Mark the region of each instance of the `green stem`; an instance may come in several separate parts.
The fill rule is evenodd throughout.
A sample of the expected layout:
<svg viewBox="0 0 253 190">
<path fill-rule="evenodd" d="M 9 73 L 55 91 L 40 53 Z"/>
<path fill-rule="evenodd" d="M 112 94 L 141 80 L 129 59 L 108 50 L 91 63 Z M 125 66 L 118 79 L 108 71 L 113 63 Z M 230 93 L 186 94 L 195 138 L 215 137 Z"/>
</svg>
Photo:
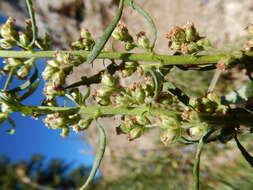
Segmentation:
<svg viewBox="0 0 253 190">
<path fill-rule="evenodd" d="M 224 54 L 202 55 L 196 55 L 198 56 L 190 55 L 179 55 L 181 56 L 173 55 L 154 54 L 146 53 L 136 53 L 114 52 L 103 52 L 95 59 L 111 59 L 127 61 L 139 61 L 153 63 L 162 63 L 162 65 L 206 65 L 215 64 L 222 58 L 229 55 L 231 54 Z M 54 58 L 56 53 L 57 52 L 65 54 L 76 55 L 82 56 L 86 59 L 90 52 L 86 51 L 36 51 L 32 52 L 26 51 L 14 51 L 0 50 L 0 57 L 5 58 L 9 57 L 16 58 Z M 241 53 L 233 53 L 232 55 L 236 57 L 241 58 Z M 247 56 L 253 57 L 253 52 L 244 54 Z"/>
<path fill-rule="evenodd" d="M 200 190 L 199 173 L 200 159 L 202 150 L 205 143 L 207 139 L 214 131 L 215 130 L 209 129 L 202 137 L 200 140 L 198 145 L 197 150 L 195 157 L 194 165 L 193 170 L 193 175 L 194 179 L 193 190 Z"/>
<path fill-rule="evenodd" d="M 4 89 L 2 90 L 7 90 L 11 83 L 14 75 L 17 68 L 18 67 L 13 67 L 10 72 L 6 81 L 5 86 L 4 84 Z"/>
<path fill-rule="evenodd" d="M 33 45 L 35 42 L 37 38 L 37 32 L 38 34 L 37 29 L 35 17 L 35 15 L 33 7 L 33 3 L 32 0 L 26 0 L 26 2 L 28 9 L 29 14 L 31 19 L 32 25 L 32 31 L 33 35 L 32 40 L 29 45 L 29 47 L 33 46 Z"/>
</svg>

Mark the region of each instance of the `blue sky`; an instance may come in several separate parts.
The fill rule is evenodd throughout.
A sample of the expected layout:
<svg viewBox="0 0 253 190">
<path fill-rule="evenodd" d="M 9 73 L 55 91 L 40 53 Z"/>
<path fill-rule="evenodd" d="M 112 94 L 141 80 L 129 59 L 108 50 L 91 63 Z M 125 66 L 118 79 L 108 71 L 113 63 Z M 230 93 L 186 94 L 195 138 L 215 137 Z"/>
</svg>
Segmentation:
<svg viewBox="0 0 253 190">
<path fill-rule="evenodd" d="M 41 154 L 46 156 L 47 160 L 55 158 L 63 159 L 67 162 L 75 163 L 75 167 L 81 164 L 90 165 L 93 159 L 92 151 L 88 144 L 83 141 L 83 135 L 78 135 L 73 132 L 66 138 L 62 138 L 60 135 L 60 131 L 57 131 L 46 128 L 41 120 L 35 120 L 31 118 L 22 116 L 18 113 L 15 113 L 10 116 L 15 120 L 17 126 L 16 133 L 12 135 L 7 134 L 6 130 L 12 127 L 6 122 L 0 126 L 0 154 L 4 154 L 11 158 L 12 161 L 24 160 L 29 159 L 32 154 Z M 34 95 L 30 98 L 24 102 L 24 104 L 31 105 L 39 105 L 41 100 L 43 99 L 42 91 L 43 87 L 43 82 L 42 82 Z M 36 63 L 40 71 L 40 73 L 45 66 L 45 60 L 40 60 Z M 0 78 L 0 88 L 2 88 L 4 84 L 6 77 Z M 6 19 L 0 15 L 0 23 L 3 23 Z M 13 86 L 17 85 L 19 81 L 14 80 Z M 3 65 L 0 59 L 0 69 Z M 85 155 L 83 152 L 89 153 Z"/>
</svg>

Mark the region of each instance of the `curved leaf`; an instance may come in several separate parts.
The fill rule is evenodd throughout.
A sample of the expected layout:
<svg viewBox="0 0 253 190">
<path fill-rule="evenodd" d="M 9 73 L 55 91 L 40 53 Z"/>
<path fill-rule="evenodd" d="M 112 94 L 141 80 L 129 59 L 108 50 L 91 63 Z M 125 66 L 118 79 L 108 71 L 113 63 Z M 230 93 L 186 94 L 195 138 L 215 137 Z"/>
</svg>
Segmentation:
<svg viewBox="0 0 253 190">
<path fill-rule="evenodd" d="M 178 100 L 186 106 L 190 105 L 189 104 L 189 101 L 190 99 L 182 90 L 175 86 L 172 82 L 168 81 L 164 83 L 164 89 L 173 95 L 177 97 Z"/>
<path fill-rule="evenodd" d="M 32 40 L 29 45 L 29 47 L 33 46 L 33 45 L 35 42 L 37 38 L 38 30 L 37 26 L 36 25 L 35 15 L 33 7 L 33 3 L 32 0 L 26 0 L 26 5 L 27 3 L 28 10 L 31 20 L 32 24 L 32 28 L 33 36 Z"/>
<path fill-rule="evenodd" d="M 153 36 L 153 40 L 151 48 L 151 51 L 154 47 L 157 39 L 157 31 L 156 26 L 153 20 L 149 14 L 144 10 L 136 3 L 132 0 L 125 0 L 124 3 L 129 6 L 136 10 L 137 12 L 143 16 L 150 25 L 152 30 Z"/>
<path fill-rule="evenodd" d="M 22 101 L 27 98 L 34 93 L 34 92 L 38 87 L 40 83 L 40 79 L 39 79 L 31 85 L 28 89 L 22 96 L 18 98 L 18 101 Z"/>
<path fill-rule="evenodd" d="M 87 63 L 89 64 L 93 62 L 100 53 L 104 47 L 118 23 L 122 15 L 124 4 L 124 0 L 120 0 L 119 8 L 118 9 L 115 16 L 112 21 L 111 23 L 105 30 L 101 37 L 96 41 L 95 45 L 90 53 L 88 54 L 87 59 Z"/>
<path fill-rule="evenodd" d="M 97 122 L 97 125 L 96 125 L 99 131 L 99 146 L 98 150 L 96 154 L 95 160 L 92 167 L 91 171 L 88 178 L 85 183 L 79 190 L 83 190 L 88 187 L 88 186 L 94 177 L 100 165 L 102 159 L 104 155 L 106 144 L 106 135 L 103 127 Z"/>
<path fill-rule="evenodd" d="M 236 142 L 238 148 L 247 162 L 249 163 L 252 168 L 253 166 L 253 158 L 241 144 L 238 139 L 236 134 L 234 137 L 234 138 Z"/>
</svg>

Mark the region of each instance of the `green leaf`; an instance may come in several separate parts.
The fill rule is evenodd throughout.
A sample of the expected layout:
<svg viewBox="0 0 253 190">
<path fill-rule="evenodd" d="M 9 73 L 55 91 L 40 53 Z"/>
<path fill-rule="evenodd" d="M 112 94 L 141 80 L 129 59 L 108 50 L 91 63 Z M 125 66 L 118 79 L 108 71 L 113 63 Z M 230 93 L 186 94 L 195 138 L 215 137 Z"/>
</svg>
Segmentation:
<svg viewBox="0 0 253 190">
<path fill-rule="evenodd" d="M 106 136 L 104 128 L 97 122 L 96 127 L 98 128 L 99 132 L 99 145 L 98 150 L 96 154 L 95 160 L 92 167 L 91 171 L 88 178 L 85 183 L 79 190 L 83 190 L 86 189 L 94 177 L 100 165 L 102 159 L 104 155 L 106 144 Z"/>
<path fill-rule="evenodd" d="M 100 53 L 104 47 L 106 43 L 109 39 L 111 35 L 118 23 L 122 15 L 124 4 L 124 0 L 120 0 L 119 7 L 116 13 L 116 14 L 113 19 L 109 26 L 107 27 L 101 37 L 96 41 L 95 45 L 90 53 L 87 57 L 87 63 L 89 64 L 93 62 Z"/>
<path fill-rule="evenodd" d="M 208 138 L 214 131 L 215 130 L 209 129 L 202 137 L 199 141 L 199 144 L 198 144 L 196 153 L 195 158 L 193 169 L 193 173 L 194 181 L 193 188 L 191 189 L 196 190 L 200 190 L 199 172 L 200 168 L 199 169 L 200 165 L 200 159 L 204 144 L 205 144 Z"/>
<path fill-rule="evenodd" d="M 253 97 L 253 82 L 251 81 L 248 82 L 248 83 L 239 89 L 232 92 L 226 95 L 221 97 L 221 102 L 223 105 L 234 104 L 241 104 L 245 102 L 250 98 Z"/>
<path fill-rule="evenodd" d="M 150 73 L 153 79 L 155 86 L 155 90 L 153 98 L 155 100 L 159 95 L 162 90 L 164 80 L 164 76 L 159 71 L 154 68 L 151 68 L 150 70 L 149 68 L 147 72 Z"/>
<path fill-rule="evenodd" d="M 252 168 L 253 166 L 253 158 L 241 144 L 238 139 L 236 134 L 234 137 L 234 138 L 236 142 L 238 148 L 247 162 L 249 163 Z"/>
<path fill-rule="evenodd" d="M 129 6 L 131 7 L 144 17 L 146 20 L 150 25 L 152 30 L 153 36 L 153 40 L 151 50 L 154 48 L 157 38 L 157 31 L 156 26 L 153 20 L 149 14 L 144 10 L 136 3 L 132 0 L 125 0 L 124 3 Z"/>
<path fill-rule="evenodd" d="M 34 93 L 34 92 L 38 87 L 40 83 L 40 79 L 39 79 L 31 85 L 28 89 L 22 96 L 18 98 L 18 101 L 22 101 L 27 98 Z"/>
<path fill-rule="evenodd" d="M 8 134 L 14 134 L 16 130 L 16 125 L 12 118 L 8 117 L 7 120 L 11 125 L 12 127 L 12 129 L 8 130 L 7 131 Z"/>
<path fill-rule="evenodd" d="M 172 82 L 168 81 L 164 83 L 164 90 L 169 92 L 171 94 L 177 97 L 178 100 L 186 106 L 190 105 L 189 104 L 189 101 L 190 99 L 182 90 L 175 86 Z"/>
</svg>

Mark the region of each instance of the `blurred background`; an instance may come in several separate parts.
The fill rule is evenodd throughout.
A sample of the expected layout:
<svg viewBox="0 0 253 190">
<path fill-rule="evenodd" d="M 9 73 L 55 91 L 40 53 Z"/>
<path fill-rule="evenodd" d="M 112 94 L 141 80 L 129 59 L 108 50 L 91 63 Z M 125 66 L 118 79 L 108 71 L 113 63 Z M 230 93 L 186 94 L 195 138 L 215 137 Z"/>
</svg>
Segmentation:
<svg viewBox="0 0 253 190">
<path fill-rule="evenodd" d="M 77 135 L 73 133 L 67 138 L 61 138 L 58 131 L 48 130 L 40 120 L 36 121 L 16 114 L 14 118 L 17 124 L 17 132 L 13 135 L 6 134 L 6 130 L 11 127 L 6 122 L 0 129 L 0 154 L 4 155 L 0 159 L 0 190 L 39 189 L 50 187 L 56 189 L 69 190 L 76 189 L 84 180 L 89 170 L 98 141 L 97 136 L 97 130 L 91 127 L 84 135 Z M 109 138 L 106 152 L 99 175 L 89 189 L 128 190 L 152 190 L 156 189 L 167 190 L 182 190 L 189 189 L 192 182 L 192 175 L 191 171 L 193 164 L 195 146 L 170 145 L 169 147 L 164 147 L 159 140 L 159 132 L 155 129 L 145 135 L 140 139 L 130 142 L 123 136 L 116 136 L 115 130 L 116 124 L 112 117 L 103 120 L 107 135 Z M 218 53 L 224 51 L 233 51 L 241 47 L 243 40 L 247 39 L 246 27 L 253 19 L 253 0 L 149 0 L 135 0 L 153 17 L 158 29 L 158 41 L 154 51 L 158 53 L 169 54 L 167 41 L 164 36 L 172 25 L 182 26 L 188 21 L 195 23 L 201 35 L 208 36 L 214 47 L 219 49 Z M 117 8 L 118 0 L 60 0 L 52 2 L 51 0 L 36 0 L 34 3 L 40 36 L 45 32 L 53 36 L 53 49 L 69 49 L 69 44 L 78 39 L 81 28 L 88 28 L 94 37 L 98 37 L 110 22 Z M 252 170 L 242 158 L 233 141 L 226 144 L 207 144 L 201 165 L 202 189 L 213 190 L 253 190 Z M 204 72 L 190 71 L 184 72 L 175 69 L 168 77 L 179 86 L 193 96 L 203 95 L 207 90 L 213 75 L 213 71 Z M 0 22 L 3 23 L 7 17 L 11 16 L 17 19 L 17 24 L 21 31 L 25 20 L 28 16 L 24 0 L 0 0 Z M 245 71 L 239 68 L 235 68 L 223 74 L 216 88 L 217 93 L 224 94 L 242 85 L 245 81 Z M 142 17 L 129 8 L 125 8 L 122 20 L 128 27 L 131 34 L 136 34 L 140 31 L 144 31 L 150 36 L 149 26 Z M 79 80 L 82 75 L 90 74 L 90 67 L 80 65 L 68 79 L 69 84 Z M 38 105 L 43 98 L 43 94 L 38 94 L 24 103 L 31 105 Z M 37 64 L 41 72 L 46 65 L 46 60 L 39 60 Z M 123 47 L 113 41 L 115 47 L 120 51 Z M 99 61 L 93 65 L 99 65 L 94 68 L 98 70 L 103 63 Z M 249 142 L 251 137 L 246 135 L 243 142 Z M 4 75 L 0 81 L 1 87 L 5 79 Z M 253 149 L 252 145 L 246 145 L 249 151 Z"/>
</svg>

